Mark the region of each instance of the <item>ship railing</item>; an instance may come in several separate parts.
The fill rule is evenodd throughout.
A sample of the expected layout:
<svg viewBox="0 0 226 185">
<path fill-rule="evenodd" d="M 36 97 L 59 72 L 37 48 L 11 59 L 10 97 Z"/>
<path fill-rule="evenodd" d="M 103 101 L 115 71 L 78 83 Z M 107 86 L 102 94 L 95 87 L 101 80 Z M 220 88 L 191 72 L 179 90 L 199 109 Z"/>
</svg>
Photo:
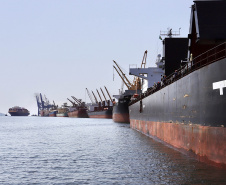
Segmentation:
<svg viewBox="0 0 226 185">
<path fill-rule="evenodd" d="M 220 60 L 226 57 L 226 42 L 225 42 L 209 50 L 194 58 L 192 62 L 192 66 L 194 70 L 196 70 L 210 64 Z"/>
<path fill-rule="evenodd" d="M 164 79 L 162 80 L 161 85 L 157 85 L 150 88 L 144 93 L 141 93 L 137 98 L 132 101 L 131 101 L 130 105 L 131 105 L 141 100 L 145 97 L 150 95 L 163 88 L 180 79 L 194 71 L 199 69 L 210 64 L 220 60 L 226 58 L 226 42 L 223 43 L 203 53 L 196 57 L 191 61 L 187 62 L 188 63 L 182 66 L 182 67 L 178 69 L 173 73 Z"/>
</svg>

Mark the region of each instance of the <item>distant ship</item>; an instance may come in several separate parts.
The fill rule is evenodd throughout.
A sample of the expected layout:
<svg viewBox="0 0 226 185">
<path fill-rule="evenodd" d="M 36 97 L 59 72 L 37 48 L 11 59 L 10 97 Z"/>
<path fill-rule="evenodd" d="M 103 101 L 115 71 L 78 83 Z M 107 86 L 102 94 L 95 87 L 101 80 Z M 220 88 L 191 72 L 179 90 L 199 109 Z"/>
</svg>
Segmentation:
<svg viewBox="0 0 226 185">
<path fill-rule="evenodd" d="M 68 117 L 81 118 L 88 118 L 87 109 L 88 108 L 82 107 L 78 107 L 78 109 L 73 109 L 75 110 L 70 109 L 68 113 Z"/>
<path fill-rule="evenodd" d="M 79 118 L 88 118 L 87 109 L 85 103 L 81 101 L 83 100 L 79 99 L 78 99 L 73 96 L 70 96 L 76 101 L 74 102 L 68 98 L 66 99 L 70 100 L 68 101 L 72 103 L 72 106 L 68 107 L 68 117 Z"/>
<path fill-rule="evenodd" d="M 57 112 L 58 111 L 56 114 L 56 117 L 68 117 L 68 108 L 64 106 L 63 105 L 62 107 L 58 108 Z"/>
<path fill-rule="evenodd" d="M 112 106 L 100 106 L 102 105 L 94 107 L 88 111 L 89 118 L 99 118 L 112 119 Z M 89 106 L 90 108 L 92 107 L 90 106 Z"/>
<path fill-rule="evenodd" d="M 92 98 L 92 97 L 87 88 L 86 89 L 90 99 L 92 103 L 91 104 L 87 104 L 88 110 L 88 114 L 89 118 L 99 118 L 112 119 L 113 101 L 106 87 L 105 88 L 105 89 L 110 99 L 111 100 L 107 100 L 107 99 L 101 87 L 100 89 L 105 100 L 104 102 L 101 97 L 99 92 L 96 88 L 99 97 L 100 99 L 100 103 L 97 99 L 93 91 L 92 92 L 94 99 L 95 97 L 95 102 Z"/>
<path fill-rule="evenodd" d="M 15 107 L 10 108 L 8 112 L 11 116 L 28 116 L 30 113 L 28 110 L 22 107 L 17 106 L 13 106 Z"/>
<path fill-rule="evenodd" d="M 56 117 L 56 115 L 58 112 L 58 110 L 53 110 L 55 109 L 51 110 L 50 110 L 48 115 L 50 116 L 48 117 Z"/>
</svg>

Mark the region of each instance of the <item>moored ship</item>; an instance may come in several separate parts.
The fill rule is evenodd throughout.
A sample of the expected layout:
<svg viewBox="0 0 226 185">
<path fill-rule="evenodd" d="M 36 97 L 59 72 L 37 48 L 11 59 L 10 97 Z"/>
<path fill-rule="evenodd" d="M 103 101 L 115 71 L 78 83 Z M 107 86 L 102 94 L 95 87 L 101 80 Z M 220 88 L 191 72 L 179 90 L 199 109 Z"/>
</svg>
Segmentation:
<svg viewBox="0 0 226 185">
<path fill-rule="evenodd" d="M 106 108 L 100 107 L 94 107 L 96 108 L 92 111 L 88 111 L 88 114 L 89 118 L 99 118 L 112 119 L 112 106 L 108 107 L 104 107 Z"/>
<path fill-rule="evenodd" d="M 57 111 L 59 111 L 56 113 L 56 117 L 68 117 L 68 108 L 63 106 L 61 107 L 59 107 Z"/>
<path fill-rule="evenodd" d="M 119 66 L 116 61 L 113 61 L 117 67 L 113 66 L 121 78 L 123 82 L 122 87 L 120 94 L 121 95 L 114 95 L 114 96 L 118 101 L 114 103 L 113 109 L 112 116 L 114 122 L 123 123 L 128 123 L 130 122 L 129 115 L 129 103 L 131 99 L 132 96 L 137 95 L 141 93 L 141 83 L 139 78 L 134 78 L 133 82 L 130 82 L 129 80 Z M 123 91 L 123 87 L 125 84 L 128 89 L 127 91 L 126 89 L 124 93 Z M 147 52 L 146 50 L 143 59 L 145 58 Z M 143 64 L 143 61 L 142 62 Z"/>
<path fill-rule="evenodd" d="M 85 103 L 81 101 L 83 100 L 79 99 L 78 99 L 73 96 L 72 97 L 75 101 L 74 103 L 72 100 L 68 99 L 72 104 L 72 106 L 70 107 L 68 107 L 68 117 L 81 118 L 88 118 L 87 109 Z"/>
<path fill-rule="evenodd" d="M 180 60 L 174 58 L 182 53 L 181 48 L 174 41 L 180 38 L 166 38 L 163 42 L 165 52 L 162 59 L 167 77 L 162 80 L 162 85 L 155 87 L 150 87 L 136 99 L 132 101 L 129 107 L 130 115 L 130 126 L 135 129 L 153 138 L 159 139 L 166 143 L 183 152 L 191 154 L 201 161 L 218 166 L 226 168 L 226 127 L 226 118 L 225 114 L 226 96 L 224 89 L 226 86 L 226 74 L 224 70 L 226 66 L 226 24 L 221 19 L 226 16 L 226 1 L 194 1 L 194 5 L 192 6 L 190 32 L 188 36 L 187 64 L 180 67 L 181 60 L 185 60 L 182 54 Z"/>
<path fill-rule="evenodd" d="M 86 89 L 90 99 L 92 103 L 91 104 L 87 104 L 88 108 L 88 114 L 89 118 L 99 118 L 112 119 L 112 111 L 113 101 L 106 87 L 105 86 L 105 91 L 106 89 L 108 95 L 110 99 L 111 100 L 107 100 L 105 95 L 102 89 L 100 88 L 101 91 L 104 97 L 105 101 L 103 101 L 98 90 L 97 91 L 98 95 L 100 99 L 100 101 L 99 103 L 93 91 L 92 92 L 94 99 L 95 97 L 95 103 L 92 98 L 92 97 L 87 88 Z"/>
<path fill-rule="evenodd" d="M 50 110 L 48 116 L 51 117 L 56 117 L 56 115 L 58 112 L 58 110 Z"/>
<path fill-rule="evenodd" d="M 69 110 L 68 115 L 68 117 L 81 118 L 88 118 L 87 109 L 88 108 L 78 107 L 78 110 L 77 108 L 73 110 L 71 110 L 73 109 Z"/>
<path fill-rule="evenodd" d="M 22 107 L 17 106 L 13 106 L 15 107 L 10 108 L 8 112 L 11 116 L 28 116 L 30 113 L 27 109 Z"/>
<path fill-rule="evenodd" d="M 131 97 L 131 95 L 123 95 L 123 96 L 119 98 L 117 104 L 116 102 L 114 106 L 113 107 L 113 120 L 114 122 L 123 123 L 128 123 L 130 122 L 129 115 L 129 110 L 128 108 Z"/>
</svg>

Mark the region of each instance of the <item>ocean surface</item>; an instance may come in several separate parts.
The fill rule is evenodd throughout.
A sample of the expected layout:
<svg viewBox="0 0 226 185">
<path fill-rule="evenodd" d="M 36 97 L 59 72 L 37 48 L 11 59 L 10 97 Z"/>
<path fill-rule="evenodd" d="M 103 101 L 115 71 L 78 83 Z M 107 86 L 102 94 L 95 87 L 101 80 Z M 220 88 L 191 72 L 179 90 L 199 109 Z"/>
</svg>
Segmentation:
<svg viewBox="0 0 226 185">
<path fill-rule="evenodd" d="M 221 169 L 199 162 L 192 158 L 162 144 L 130 128 L 128 124 L 123 124 L 115 123 L 110 119 L 90 119 L 68 118 L 56 118 L 52 117 L 48 118 L 40 117 L 9 117 L 0 117 L 0 184 L 90 184 L 94 185 L 107 184 L 130 184 L 134 185 L 153 184 L 226 184 L 226 170 Z"/>
</svg>

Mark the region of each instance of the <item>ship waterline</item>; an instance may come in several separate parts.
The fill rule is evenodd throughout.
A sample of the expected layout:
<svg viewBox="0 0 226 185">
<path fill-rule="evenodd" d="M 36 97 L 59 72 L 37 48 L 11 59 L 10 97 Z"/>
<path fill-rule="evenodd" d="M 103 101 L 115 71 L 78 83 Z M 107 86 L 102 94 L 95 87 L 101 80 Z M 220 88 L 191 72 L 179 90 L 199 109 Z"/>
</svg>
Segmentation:
<svg viewBox="0 0 226 185">
<path fill-rule="evenodd" d="M 226 93 L 223 95 L 220 94 L 220 89 L 214 89 L 213 86 L 214 83 L 222 81 L 226 79 L 226 73 L 221 69 L 226 69 L 226 59 L 220 60 L 193 72 L 169 85 L 133 104 L 129 107 L 130 111 L 130 123 L 131 127 L 143 133 L 155 138 L 159 139 L 176 148 L 189 152 L 193 152 L 197 158 L 212 164 L 226 168 L 226 136 L 226 118 L 224 114 L 226 102 Z M 213 73 L 213 71 L 218 71 L 217 73 Z"/>
</svg>

